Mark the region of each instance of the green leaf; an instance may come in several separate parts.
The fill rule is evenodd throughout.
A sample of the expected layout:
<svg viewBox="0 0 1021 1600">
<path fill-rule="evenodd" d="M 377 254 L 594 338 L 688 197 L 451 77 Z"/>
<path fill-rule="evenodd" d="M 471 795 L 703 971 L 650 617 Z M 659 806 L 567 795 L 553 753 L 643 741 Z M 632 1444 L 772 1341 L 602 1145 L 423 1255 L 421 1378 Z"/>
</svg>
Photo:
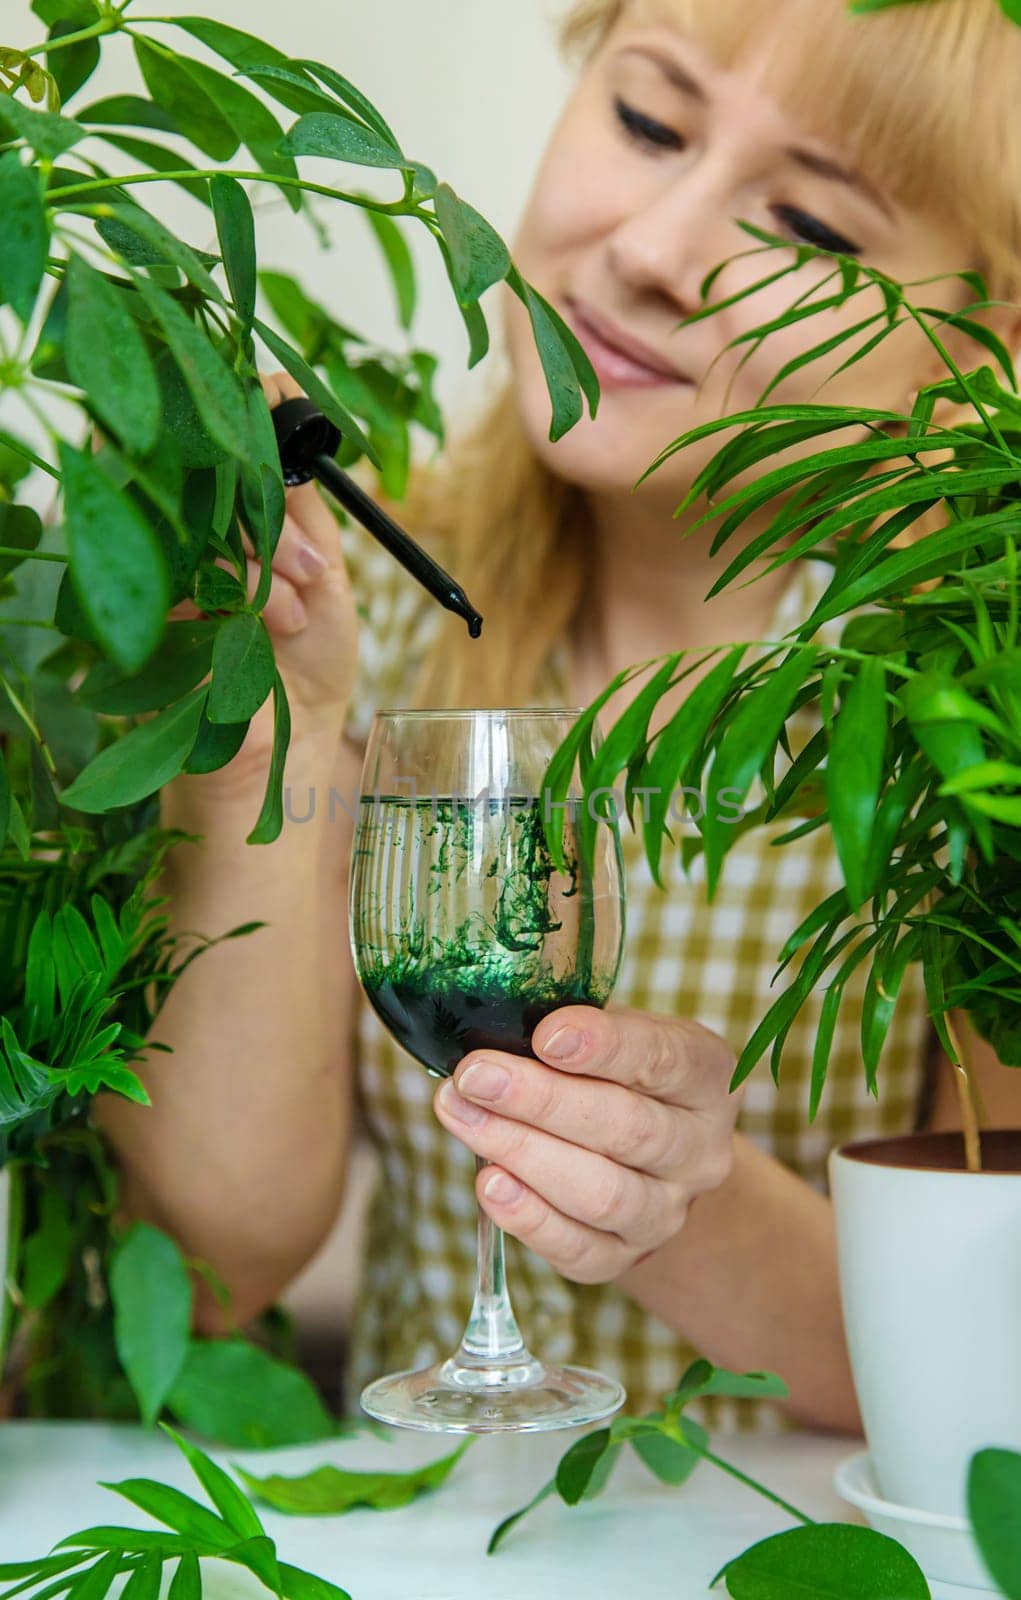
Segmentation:
<svg viewBox="0 0 1021 1600">
<path fill-rule="evenodd" d="M 884 662 L 875 657 L 863 661 L 845 697 L 831 734 L 829 753 L 824 775 L 825 792 L 834 841 L 845 879 L 851 910 L 857 910 L 872 891 L 867 872 L 875 817 L 883 776 L 883 759 L 887 733 L 887 711 Z"/>
<path fill-rule="evenodd" d="M 662 1482 L 675 1486 L 684 1484 L 702 1458 L 682 1441 L 674 1438 L 662 1431 L 639 1434 L 631 1440 L 632 1448 L 650 1471 Z"/>
<path fill-rule="evenodd" d="M 31 318 L 47 261 L 49 233 L 38 171 L 24 165 L 16 151 L 8 151 L 0 160 L 0 214 L 4 219 L 0 234 L 0 302 L 9 304 L 23 324 L 27 324 Z"/>
<path fill-rule="evenodd" d="M 744 694 L 736 712 L 718 746 L 709 777 L 703 826 L 705 846 L 708 896 L 711 900 L 715 892 L 724 855 L 735 835 L 731 820 L 718 814 L 722 794 L 726 791 L 735 798 L 721 802 L 727 806 L 744 803 L 756 774 L 762 766 L 790 712 L 796 694 L 813 666 L 817 651 L 814 646 L 794 650 L 781 666 L 772 671 L 761 686 Z"/>
<path fill-rule="evenodd" d="M 254 326 L 260 337 L 283 366 L 298 383 L 304 392 L 340 429 L 346 442 L 355 446 L 377 467 L 381 465 L 379 458 L 354 417 L 302 356 L 270 327 L 255 318 Z"/>
<path fill-rule="evenodd" d="M 106 97 L 77 112 L 77 120 L 84 124 L 141 127 L 156 131 L 179 134 L 180 130 L 174 120 L 164 108 L 153 101 L 131 94 L 124 94 Z"/>
<path fill-rule="evenodd" d="M 41 1192 L 39 1226 L 24 1242 L 19 1285 L 24 1304 L 32 1310 L 40 1310 L 50 1303 L 66 1280 L 70 1268 L 76 1237 L 61 1190 L 56 1185 L 47 1185 Z"/>
<path fill-rule="evenodd" d="M 273 1541 L 264 1534 L 239 1543 L 230 1550 L 227 1559 L 246 1568 L 257 1576 L 264 1586 L 277 1596 L 282 1596 L 282 1581 Z"/>
<path fill-rule="evenodd" d="M 301 1477 L 289 1478 L 276 1475 L 264 1478 L 255 1477 L 235 1464 L 235 1469 L 252 1495 L 280 1512 L 301 1516 L 341 1514 L 358 1506 L 386 1510 L 404 1506 L 424 1493 L 436 1490 L 444 1483 L 473 1440 L 469 1436 L 449 1454 L 423 1467 L 404 1473 L 366 1473 L 348 1472 L 332 1466 L 323 1466 Z"/>
<path fill-rule="evenodd" d="M 231 368 L 173 297 L 141 275 L 135 275 L 136 288 L 162 326 L 171 350 L 183 376 L 202 422 L 211 438 L 231 455 L 243 458 L 247 447 L 247 410 L 243 389 Z"/>
<path fill-rule="evenodd" d="M 930 1589 L 916 1561 L 899 1543 L 870 1529 L 849 1524 L 821 1524 L 789 1530 L 752 1546 L 724 1569 L 727 1591 L 736 1600 L 791 1600 L 795 1595 L 818 1600 L 930 1600 Z"/>
<path fill-rule="evenodd" d="M 809 1123 L 814 1122 L 819 1106 L 826 1079 L 830 1053 L 842 996 L 842 988 L 834 983 L 826 988 L 821 1010 L 820 1019 L 813 1047 L 813 1054 L 809 1109 Z"/>
<path fill-rule="evenodd" d="M 218 630 L 212 656 L 212 681 L 207 712 L 210 721 L 214 723 L 249 722 L 273 688 L 276 667 L 272 643 L 262 618 L 250 612 L 241 612 L 229 618 Z"/>
<path fill-rule="evenodd" d="M 616 1448 L 609 1428 L 602 1428 L 582 1437 L 571 1446 L 560 1460 L 555 1476 L 555 1486 L 560 1497 L 567 1505 L 576 1505 L 587 1495 L 594 1476 L 607 1455 Z"/>
<path fill-rule="evenodd" d="M 976 1541 L 988 1570 L 1007 1600 L 1021 1600 L 1021 1452 L 988 1447 L 976 1453 L 970 1462 L 967 1485 L 968 1509 Z"/>
<path fill-rule="evenodd" d="M 241 748 L 249 726 L 243 723 L 233 724 L 212 724 L 203 708 L 203 714 L 192 750 L 188 757 L 184 770 L 189 773 L 205 773 L 219 770 L 230 762 Z"/>
<path fill-rule="evenodd" d="M 201 1435 L 236 1448 L 261 1448 L 330 1438 L 337 1433 L 337 1425 L 326 1412 L 312 1383 L 296 1369 L 283 1365 L 258 1348 L 239 1340 L 193 1341 L 183 1369 L 168 1399 L 168 1406 L 181 1423 Z"/>
<path fill-rule="evenodd" d="M 493 1532 L 487 1547 L 487 1555 L 493 1555 L 513 1528 L 527 1515 L 549 1497 L 556 1493 L 556 1478 L 549 1480 L 537 1493 L 528 1504 L 502 1521 Z"/>
<path fill-rule="evenodd" d="M 236 1542 L 236 1535 L 219 1517 L 197 1501 L 175 1488 L 147 1479 L 130 1479 L 114 1483 L 105 1481 L 101 1486 L 114 1492 L 196 1546 L 199 1553 L 212 1553 L 228 1549 Z"/>
<path fill-rule="evenodd" d="M 166 1424 L 160 1424 L 161 1428 L 174 1442 L 185 1457 L 219 1514 L 242 1539 L 258 1538 L 264 1534 L 265 1530 L 257 1514 L 246 1497 L 228 1475 L 202 1451 Z"/>
<path fill-rule="evenodd" d="M 256 824 L 245 841 L 250 844 L 270 843 L 279 836 L 283 823 L 282 797 L 283 779 L 291 729 L 290 709 L 283 680 L 277 670 L 274 681 L 274 740 L 271 762 L 263 804 Z"/>
<path fill-rule="evenodd" d="M 22 549 L 28 553 L 38 548 L 42 535 L 42 522 L 38 513 L 33 508 L 16 505 L 0 500 L 0 545 Z M 4 577 L 21 564 L 18 556 L 5 556 L 0 559 L 0 577 Z"/>
<path fill-rule="evenodd" d="M 400 143 L 389 124 L 371 101 L 354 85 L 333 68 L 303 57 L 291 65 L 312 75 L 335 94 L 339 100 L 377 132 L 384 141 L 395 148 L 400 148 Z"/>
<path fill-rule="evenodd" d="M 657 735 L 652 751 L 642 773 L 642 786 L 650 791 L 647 820 L 643 819 L 645 849 L 654 879 L 661 888 L 660 862 L 669 804 L 678 782 L 686 772 L 729 690 L 745 647 L 740 646 L 730 652 L 710 670 L 688 694 L 681 706 Z"/>
<path fill-rule="evenodd" d="M 0 750 L 0 849 L 5 844 L 9 827 L 11 810 L 11 795 L 10 782 L 5 759 Z"/>
<path fill-rule="evenodd" d="M 786 1398 L 789 1392 L 783 1378 L 769 1372 L 753 1372 L 739 1373 L 716 1367 L 704 1359 L 700 1358 L 692 1362 L 686 1370 L 676 1390 L 664 1397 L 664 1407 L 675 1410 L 692 1400 L 707 1395 L 727 1396 L 733 1398 Z"/>
<path fill-rule="evenodd" d="M 9 94 L 0 93 L 0 130 L 6 129 L 11 136 L 24 140 L 41 158 L 54 160 L 87 136 L 88 130 L 69 116 L 31 109 Z"/>
<path fill-rule="evenodd" d="M 414 166 L 397 147 L 374 130 L 344 116 L 322 111 L 313 111 L 302 116 L 287 133 L 279 149 L 295 157 L 316 156 L 382 169 L 410 169 Z"/>
<path fill-rule="evenodd" d="M 177 1245 L 164 1233 L 144 1223 L 136 1223 L 115 1248 L 109 1283 L 114 1306 L 114 1333 L 118 1356 L 133 1389 L 146 1426 L 152 1426 L 183 1366 L 189 1346 L 193 1293 L 187 1269 Z"/>
<path fill-rule="evenodd" d="M 378 242 L 389 270 L 395 294 L 399 324 L 405 332 L 411 327 L 415 312 L 417 292 L 413 257 L 401 228 L 390 216 L 366 209 L 364 214 Z"/>
<path fill-rule="evenodd" d="M 227 174 L 217 174 L 209 183 L 221 253 L 237 314 L 246 330 L 251 328 L 255 310 L 257 284 L 255 231 L 252 209 L 246 192 L 238 182 Z"/>
<path fill-rule="evenodd" d="M 169 576 L 159 543 L 131 500 L 111 483 L 91 455 L 60 441 L 70 575 L 79 601 L 94 631 L 111 657 L 126 672 L 138 671 L 156 647 L 163 632 L 169 600 Z"/>
<path fill-rule="evenodd" d="M 168 1590 L 168 1600 L 201 1600 L 202 1592 L 202 1579 L 197 1554 L 187 1553 L 181 1556 Z"/>
<path fill-rule="evenodd" d="M 96 230 L 112 250 L 129 266 L 173 265 L 177 267 L 192 284 L 210 299 L 221 305 L 226 305 L 225 297 L 208 269 L 207 263 L 215 265 L 216 257 L 199 252 L 172 233 L 156 218 L 137 205 L 110 204 L 96 223 Z"/>
<path fill-rule="evenodd" d="M 1021 0 L 999 0 L 1001 8 L 1008 19 L 1016 24 L 1021 25 Z"/>
<path fill-rule="evenodd" d="M 297 171 L 293 159 L 280 149 L 283 129 L 264 102 L 236 80 L 195 59 L 178 57 L 178 64 L 193 86 L 215 105 L 232 130 L 236 141 L 242 144 L 250 151 L 259 167 L 270 176 L 276 175 L 296 179 Z M 301 196 L 297 191 L 288 189 L 285 196 L 293 211 L 301 208 Z"/>
<path fill-rule="evenodd" d="M 453 282 L 461 304 L 474 304 L 488 288 L 505 279 L 512 266 L 510 253 L 503 239 L 475 209 L 459 198 L 449 185 L 441 184 L 436 191 L 435 200 L 436 215 L 450 251 Z"/>
<path fill-rule="evenodd" d="M 506 280 L 528 311 L 552 404 L 550 439 L 555 443 L 581 420 L 583 413 L 582 394 L 587 398 L 591 417 L 595 417 L 599 400 L 598 380 L 582 347 L 572 331 L 549 303 L 512 268 Z"/>
<path fill-rule="evenodd" d="M 285 1600 L 351 1600 L 351 1595 L 330 1582 L 315 1575 L 278 1561 L 278 1569 L 281 1576 Z"/>
<path fill-rule="evenodd" d="M 206 179 L 200 176 L 192 178 L 179 175 L 193 170 L 198 175 L 198 168 L 176 149 L 170 150 L 151 141 L 117 133 L 104 132 L 99 135 L 107 144 L 129 156 L 136 170 L 146 168 L 175 175 L 170 181 L 205 205 L 209 205 L 209 185 Z"/>
<path fill-rule="evenodd" d="M 211 666 L 214 641 L 220 625 L 211 619 L 169 622 L 159 647 L 140 673 L 126 675 L 111 663 L 103 661 L 93 667 L 75 693 L 75 699 L 84 706 L 106 715 L 132 715 L 161 709 L 185 695 L 205 677 Z"/>
<path fill-rule="evenodd" d="M 122 1568 L 122 1557 L 119 1551 L 110 1551 L 85 1572 L 75 1578 L 69 1590 L 69 1600 L 104 1600 Z"/>
<path fill-rule="evenodd" d="M 38 1577 L 40 1579 L 53 1576 L 67 1571 L 87 1559 L 82 1551 L 61 1555 L 51 1556 L 38 1561 L 7 1563 L 0 1563 L 0 1581 L 11 1582 L 26 1578 Z"/>
<path fill-rule="evenodd" d="M 207 692 L 201 685 L 181 701 L 117 739 L 115 743 L 100 752 L 61 794 L 62 803 L 86 812 L 100 812 L 133 803 L 152 794 L 182 771 L 195 740 Z"/>
<path fill-rule="evenodd" d="M 227 161 L 237 152 L 240 139 L 215 99 L 190 73 L 183 57 L 136 34 L 133 38 L 136 59 L 153 100 L 166 110 L 183 135 L 214 160 Z"/>
<path fill-rule="evenodd" d="M 56 83 L 62 105 L 66 103 L 86 82 L 99 63 L 101 51 L 99 39 L 95 37 L 65 47 L 47 56 L 47 68 Z M 54 20 L 49 35 L 50 43 L 91 24 L 99 19 L 98 7 L 93 3 L 76 8 L 73 18 L 67 14 Z"/>
<path fill-rule="evenodd" d="M 124 295 L 80 256 L 72 256 L 67 267 L 68 307 L 65 355 L 69 372 L 75 384 L 83 390 L 101 421 L 114 432 L 127 449 L 144 456 L 152 449 L 158 437 L 160 422 L 160 391 L 145 342 L 126 304 Z"/>
<path fill-rule="evenodd" d="M 120 1600 L 159 1600 L 163 1568 L 163 1564 L 159 1556 L 154 1553 L 144 1556 L 129 1578 L 121 1593 Z"/>
</svg>

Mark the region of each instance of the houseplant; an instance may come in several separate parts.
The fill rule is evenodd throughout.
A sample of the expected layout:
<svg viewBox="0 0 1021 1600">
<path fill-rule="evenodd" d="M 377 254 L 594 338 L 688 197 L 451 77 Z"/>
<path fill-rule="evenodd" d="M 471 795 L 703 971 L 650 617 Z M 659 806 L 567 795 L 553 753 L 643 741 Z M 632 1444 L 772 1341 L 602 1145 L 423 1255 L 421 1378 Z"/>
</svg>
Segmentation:
<svg viewBox="0 0 1021 1600">
<path fill-rule="evenodd" d="M 161 857 L 177 837 L 158 828 L 158 789 L 177 773 L 217 770 L 236 754 L 255 712 L 272 695 L 276 743 L 264 802 L 248 842 L 268 846 L 279 834 L 290 713 L 261 614 L 285 506 L 280 462 L 256 363 L 283 365 L 342 430 L 341 462 L 369 459 L 392 497 L 402 493 L 411 428 L 443 433 L 431 386 L 436 361 L 426 351 L 380 352 L 309 299 L 290 276 L 257 268 L 255 215 L 244 182 L 269 185 L 302 218 L 311 196 L 360 208 L 377 236 L 406 328 L 414 314 L 415 269 L 396 219 L 414 220 L 435 238 L 465 320 L 473 364 L 489 346 L 481 295 L 505 279 L 528 307 L 549 385 L 555 437 L 597 401 L 593 374 L 569 329 L 515 270 L 504 242 L 476 211 L 403 150 L 381 112 L 329 65 L 300 59 L 203 16 L 133 25 L 130 0 L 34 0 L 49 37 L 27 50 L 0 49 L 0 564 L 0 900 L 5 948 L 0 1105 L 0 1165 L 18 1157 L 25 1219 L 16 1306 L 29 1338 L 27 1403 L 32 1411 L 156 1417 L 166 1401 L 179 1419 L 232 1443 L 315 1436 L 334 1426 L 299 1376 L 240 1338 L 210 1344 L 190 1339 L 190 1265 L 160 1230 L 138 1226 L 122 1237 L 113 1226 L 117 1176 L 88 1120 L 88 1102 L 101 1086 L 140 1097 L 129 1063 L 179 971 L 152 886 Z M 167 183 L 182 186 L 201 208 L 218 253 L 199 251 L 161 222 L 153 199 Z M 146 91 L 84 102 L 102 49 L 131 47 Z M 46 527 L 25 498 L 26 467 L 49 477 L 60 498 L 60 523 Z M 375 173 L 391 199 L 332 185 L 333 163 Z M 252 600 L 246 594 L 242 523 L 258 549 L 263 578 Z M 167 622 L 168 608 L 187 595 L 205 615 L 197 622 Z M 298 169 L 305 157 L 319 158 L 312 176 Z M 210 1399 L 230 1390 L 233 1410 Z"/>
<path fill-rule="evenodd" d="M 812 1118 L 823 1094 L 833 1029 L 848 978 L 864 962 L 867 975 L 861 1030 L 862 1063 L 870 1091 L 907 965 L 921 962 L 932 1021 L 955 1071 L 965 1133 L 859 1150 L 849 1147 L 831 1157 L 847 1327 L 857 1388 L 881 1495 L 911 1508 L 961 1515 L 969 1457 L 984 1445 L 1021 1446 L 1016 1260 L 1021 1222 L 1021 1130 L 982 1137 L 958 1009 L 1008 1070 L 1021 1067 L 1021 655 L 1018 636 L 1017 482 L 1021 468 L 1021 403 L 1010 353 L 981 316 L 992 307 L 980 277 L 962 273 L 972 303 L 960 314 L 932 308 L 921 286 L 901 286 L 849 257 L 836 256 L 830 272 L 773 326 L 866 296 L 863 314 L 840 339 L 830 332 L 798 365 L 829 355 L 839 371 L 909 320 L 924 332 L 943 362 L 943 377 L 922 390 L 908 416 L 827 405 L 776 405 L 769 396 L 794 365 L 778 373 L 754 410 L 722 418 L 675 441 L 650 470 L 693 441 L 726 432 L 727 442 L 697 479 L 685 506 L 707 495 L 716 551 L 725 549 L 752 514 L 769 507 L 769 524 L 725 564 L 711 594 L 742 578 L 757 555 L 773 569 L 809 552 L 833 565 L 832 581 L 810 617 L 748 667 L 741 664 L 746 647 L 730 645 L 669 721 L 651 732 L 658 700 L 692 667 L 682 652 L 665 664 L 614 724 L 595 758 L 585 751 L 591 721 L 627 673 L 590 707 L 549 772 L 558 799 L 567 763 L 579 749 L 585 756 L 590 832 L 617 779 L 656 874 L 666 834 L 666 802 L 680 790 L 705 797 L 682 846 L 686 863 L 701 851 L 711 898 L 733 841 L 747 828 L 790 817 L 778 846 L 822 827 L 832 829 L 844 886 L 813 910 L 780 951 L 777 997 L 741 1052 L 732 1083 L 736 1088 L 767 1052 L 778 1080 L 787 1031 L 810 992 L 825 987 L 809 1096 Z M 745 802 L 758 778 L 766 794 L 734 827 L 713 800 L 728 789 Z M 789 737 L 795 716 L 815 712 L 819 731 L 795 754 Z M 750 227 L 751 250 L 791 252 L 791 246 Z M 951 337 L 986 358 L 966 371 L 951 354 Z M 963 1360 L 975 1377 L 954 1392 L 939 1380 Z M 817 629 L 846 618 L 838 646 L 820 643 Z M 754 483 L 732 491 L 731 480 L 762 463 Z M 783 453 L 794 444 L 813 448 L 793 463 Z M 749 335 L 749 349 L 770 336 L 768 326 Z M 725 301 L 705 304 L 697 316 L 717 314 Z"/>
</svg>

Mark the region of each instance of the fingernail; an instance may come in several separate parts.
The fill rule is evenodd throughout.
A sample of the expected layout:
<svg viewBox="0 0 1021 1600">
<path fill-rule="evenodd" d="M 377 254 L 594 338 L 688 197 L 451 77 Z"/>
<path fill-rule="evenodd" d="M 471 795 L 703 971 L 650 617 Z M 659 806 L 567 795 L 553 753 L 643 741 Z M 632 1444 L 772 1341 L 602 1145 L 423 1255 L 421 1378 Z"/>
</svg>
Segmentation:
<svg viewBox="0 0 1021 1600">
<path fill-rule="evenodd" d="M 476 1062 L 467 1067 L 457 1078 L 457 1090 L 473 1099 L 490 1100 L 495 1101 L 505 1093 L 511 1082 L 510 1073 L 504 1068 L 494 1063 L 486 1062 Z"/>
<path fill-rule="evenodd" d="M 319 577 L 327 566 L 327 560 L 319 550 L 309 542 L 305 541 L 299 546 L 298 559 L 303 572 L 311 578 Z"/>
<path fill-rule="evenodd" d="M 576 1028 L 565 1026 L 555 1031 L 547 1043 L 539 1047 L 543 1055 L 552 1057 L 557 1060 L 566 1059 L 578 1053 L 584 1044 L 584 1035 Z"/>
<path fill-rule="evenodd" d="M 525 1192 L 522 1184 L 506 1173 L 499 1171 L 491 1176 L 484 1186 L 483 1193 L 486 1198 L 496 1203 L 509 1204 L 516 1202 Z"/>
<path fill-rule="evenodd" d="M 469 1126 L 478 1127 L 488 1119 L 488 1113 L 480 1107 L 464 1099 L 459 1094 L 449 1079 L 440 1090 L 439 1101 L 446 1114 Z"/>
</svg>

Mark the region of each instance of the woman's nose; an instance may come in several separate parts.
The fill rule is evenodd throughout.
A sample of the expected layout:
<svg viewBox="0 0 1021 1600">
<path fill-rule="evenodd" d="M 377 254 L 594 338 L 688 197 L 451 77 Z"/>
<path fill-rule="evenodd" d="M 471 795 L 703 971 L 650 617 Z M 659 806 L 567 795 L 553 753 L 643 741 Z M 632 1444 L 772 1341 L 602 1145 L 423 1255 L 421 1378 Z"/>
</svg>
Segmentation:
<svg viewBox="0 0 1021 1600">
<path fill-rule="evenodd" d="M 740 247 L 739 236 L 722 197 L 710 182 L 693 173 L 676 179 L 652 200 L 634 210 L 616 226 L 608 241 L 609 264 L 615 275 L 635 294 L 654 293 L 673 301 L 684 314 L 690 314 L 701 305 L 701 285 L 711 269 Z"/>
</svg>

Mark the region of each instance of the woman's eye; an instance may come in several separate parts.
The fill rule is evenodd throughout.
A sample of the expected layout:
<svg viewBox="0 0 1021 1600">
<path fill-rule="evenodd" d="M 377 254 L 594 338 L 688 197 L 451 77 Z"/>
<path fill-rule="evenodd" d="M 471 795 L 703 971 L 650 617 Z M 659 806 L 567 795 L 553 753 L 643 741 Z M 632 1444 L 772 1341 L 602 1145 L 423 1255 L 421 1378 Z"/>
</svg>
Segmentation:
<svg viewBox="0 0 1021 1600">
<path fill-rule="evenodd" d="M 679 150 L 684 148 L 685 140 L 674 129 L 647 116 L 617 97 L 615 101 L 615 112 L 620 124 L 628 136 L 645 147 Z"/>
<path fill-rule="evenodd" d="M 815 217 L 796 208 L 788 206 L 775 206 L 774 213 L 789 230 L 806 242 L 826 251 L 844 255 L 858 255 L 862 253 L 862 247 L 833 231 Z"/>
</svg>

